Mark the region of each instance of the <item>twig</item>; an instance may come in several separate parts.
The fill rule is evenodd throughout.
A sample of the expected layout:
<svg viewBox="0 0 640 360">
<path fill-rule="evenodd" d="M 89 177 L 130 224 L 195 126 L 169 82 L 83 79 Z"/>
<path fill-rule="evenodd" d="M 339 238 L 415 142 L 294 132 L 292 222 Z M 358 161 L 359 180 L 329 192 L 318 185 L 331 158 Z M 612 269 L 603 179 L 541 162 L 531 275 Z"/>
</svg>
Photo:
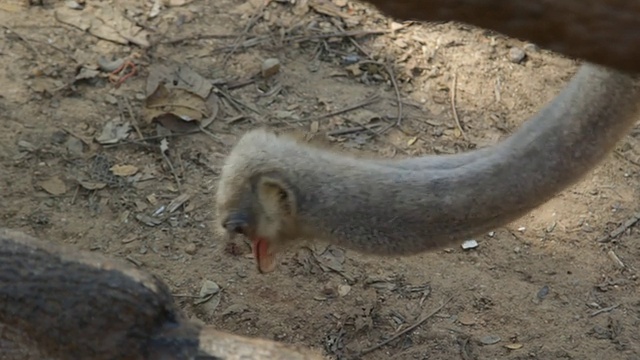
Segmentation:
<svg viewBox="0 0 640 360">
<path fill-rule="evenodd" d="M 243 39 L 250 30 L 256 23 L 259 18 L 263 15 L 264 10 L 269 3 L 269 0 L 264 0 L 266 1 L 262 1 L 255 14 L 251 18 L 248 22 L 240 35 L 235 40 L 233 45 L 229 52 L 223 57 L 222 62 L 222 66 L 225 66 L 228 60 L 235 52 L 240 45 L 240 40 Z"/>
<path fill-rule="evenodd" d="M 384 133 L 390 128 L 394 126 L 400 126 L 402 121 L 403 111 L 403 106 L 400 93 L 399 87 L 396 80 L 393 72 L 389 66 L 384 63 L 372 60 L 366 60 L 359 63 L 367 64 L 371 64 L 378 65 L 383 67 L 387 73 L 393 86 L 395 92 L 397 105 L 397 116 L 395 124 L 391 124 L 379 132 Z"/>
<path fill-rule="evenodd" d="M 622 260 L 617 256 L 613 250 L 609 250 L 607 254 L 608 256 L 614 263 L 619 269 L 624 269 L 627 267 L 626 266 Z"/>
<path fill-rule="evenodd" d="M 183 294 L 173 294 L 171 295 L 175 298 L 200 298 L 202 297 L 197 295 Z"/>
<path fill-rule="evenodd" d="M 142 133 L 138 125 L 137 124 L 138 122 L 136 118 L 134 113 L 133 108 L 128 97 L 123 97 L 129 116 L 131 120 L 131 123 L 139 137 L 139 139 L 142 139 L 143 137 Z"/>
<path fill-rule="evenodd" d="M 590 314 L 591 317 L 594 317 L 602 313 L 609 312 L 619 307 L 620 305 L 621 304 L 618 304 L 605 308 L 600 309 L 595 311 Z"/>
<path fill-rule="evenodd" d="M 378 101 L 380 96 L 376 94 L 358 103 L 353 104 L 341 109 L 336 110 L 332 112 L 315 117 L 307 118 L 298 120 L 275 122 L 269 124 L 273 125 L 279 125 L 291 123 L 298 123 L 309 122 L 323 119 L 331 117 L 351 111 L 369 105 Z"/>
<path fill-rule="evenodd" d="M 193 40 L 198 41 L 196 40 L 213 39 L 222 39 L 237 38 L 243 34 L 194 34 L 196 35 L 191 35 L 165 40 L 160 42 L 160 44 L 176 44 L 187 41 Z"/>
<path fill-rule="evenodd" d="M 457 73 L 454 73 L 453 81 L 452 82 L 451 99 L 451 105 L 452 111 L 456 126 L 460 132 L 464 139 L 468 141 L 468 139 L 460 123 L 455 103 L 456 96 L 457 82 Z"/>
<path fill-rule="evenodd" d="M 29 41 L 23 36 L 19 33 L 14 30 L 10 27 L 6 25 L 0 25 L 8 31 L 12 33 L 25 43 L 28 48 L 38 56 L 42 58 L 42 54 L 32 45 L 30 41 Z"/>
<path fill-rule="evenodd" d="M 349 36 L 349 40 L 362 54 L 366 56 L 369 60 L 359 62 L 364 64 L 368 63 L 378 65 L 383 67 L 387 73 L 394 88 L 396 99 L 398 106 L 397 119 L 395 124 L 390 124 L 377 133 L 382 134 L 394 126 L 400 126 L 402 119 L 402 113 L 403 111 L 399 88 L 394 74 L 388 65 L 384 63 L 373 60 L 375 59 L 352 37 L 354 36 Z M 342 27 L 338 27 L 341 32 L 346 33 Z"/>
<path fill-rule="evenodd" d="M 238 100 L 233 97 L 229 92 L 222 88 L 217 86 L 214 86 L 216 93 L 221 95 L 228 100 L 234 105 L 247 109 L 256 114 L 260 116 L 263 115 L 257 109 Z"/>
<path fill-rule="evenodd" d="M 622 154 L 619 150 L 615 150 L 614 153 L 616 156 L 626 161 L 635 166 L 640 167 L 640 163 L 638 163 L 638 162 L 628 158 Z"/>
<path fill-rule="evenodd" d="M 171 161 L 167 155 L 161 150 L 160 152 L 162 156 L 167 163 L 174 178 L 177 186 L 179 191 L 177 192 L 182 193 L 181 183 L 179 179 L 178 175 Z"/>
<path fill-rule="evenodd" d="M 327 33 L 304 36 L 292 37 L 287 40 L 293 42 L 301 42 L 313 40 L 317 40 L 330 38 L 337 37 L 357 37 L 371 35 L 382 35 L 391 31 L 389 30 L 355 30 L 351 31 L 343 31 L 334 33 L 326 34 Z"/>
<path fill-rule="evenodd" d="M 381 35 L 390 32 L 390 30 L 360 30 L 358 31 L 351 31 L 339 32 L 327 34 L 301 35 L 285 39 L 283 46 L 292 43 L 300 43 L 315 40 L 319 40 L 336 37 L 357 37 L 371 35 Z M 236 49 L 241 45 L 244 49 L 256 46 L 263 42 L 272 39 L 268 36 L 259 36 L 237 44 L 225 46 L 213 49 L 212 52 Z"/>
<path fill-rule="evenodd" d="M 640 212 L 636 213 L 618 227 L 609 233 L 598 239 L 597 242 L 601 243 L 605 243 L 610 241 L 623 233 L 628 229 L 635 225 L 640 219 Z"/>
<path fill-rule="evenodd" d="M 328 136 L 337 136 L 351 134 L 356 133 L 361 131 L 370 130 L 381 126 L 381 124 L 370 124 L 372 125 L 362 126 L 358 126 L 347 128 L 342 128 L 330 131 L 329 131 L 325 134 Z"/>
<path fill-rule="evenodd" d="M 358 353 L 356 357 L 360 357 L 371 352 L 376 350 L 385 345 L 414 330 L 436 314 L 440 311 L 451 301 L 453 297 L 451 297 L 446 300 L 438 307 L 428 314 L 420 319 L 412 325 L 397 333 L 386 340 L 381 342 L 378 344 L 363 350 Z"/>
</svg>

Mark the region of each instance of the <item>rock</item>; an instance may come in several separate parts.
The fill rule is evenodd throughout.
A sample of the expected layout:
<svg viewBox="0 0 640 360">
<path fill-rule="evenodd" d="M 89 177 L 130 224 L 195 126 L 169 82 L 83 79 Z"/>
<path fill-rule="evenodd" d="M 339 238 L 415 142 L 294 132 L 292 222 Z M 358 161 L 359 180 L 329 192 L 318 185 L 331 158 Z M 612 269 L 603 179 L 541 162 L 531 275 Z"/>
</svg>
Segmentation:
<svg viewBox="0 0 640 360">
<path fill-rule="evenodd" d="M 462 245 L 461 245 L 464 250 L 466 250 L 473 249 L 478 247 L 478 244 L 476 240 L 471 239 L 471 240 L 464 241 Z"/>
<path fill-rule="evenodd" d="M 197 251 L 197 248 L 195 244 L 193 243 L 189 243 L 191 244 L 186 245 L 184 250 L 185 252 L 186 253 L 190 255 L 195 255 Z"/>
<path fill-rule="evenodd" d="M 525 58 L 526 57 L 526 53 L 521 49 L 516 47 L 512 47 L 509 51 L 509 55 L 508 56 L 510 61 L 517 64 L 518 63 L 522 62 Z"/>
<path fill-rule="evenodd" d="M 280 68 L 280 62 L 278 59 L 274 58 L 269 58 L 265 60 L 264 60 L 262 64 L 261 70 L 263 78 L 268 78 L 273 76 L 279 72 Z"/>
<path fill-rule="evenodd" d="M 499 336 L 495 335 L 488 335 L 481 338 L 480 341 L 483 345 L 492 345 L 497 343 L 501 341 L 501 339 Z"/>
</svg>

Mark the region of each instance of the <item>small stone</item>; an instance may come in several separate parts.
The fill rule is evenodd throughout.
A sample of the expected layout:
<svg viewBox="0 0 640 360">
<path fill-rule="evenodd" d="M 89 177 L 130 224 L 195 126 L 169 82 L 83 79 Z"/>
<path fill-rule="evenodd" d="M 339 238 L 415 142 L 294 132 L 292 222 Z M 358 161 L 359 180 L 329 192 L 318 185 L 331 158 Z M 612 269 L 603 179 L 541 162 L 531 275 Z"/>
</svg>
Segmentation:
<svg viewBox="0 0 640 360">
<path fill-rule="evenodd" d="M 495 335 L 489 335 L 482 337 L 480 340 L 481 343 L 485 345 L 492 345 L 497 343 L 501 341 L 501 339 L 499 336 Z"/>
<path fill-rule="evenodd" d="M 463 241 L 462 248 L 465 250 L 473 249 L 478 247 L 478 245 L 477 241 L 472 239 L 473 240 L 468 240 L 464 242 Z"/>
<path fill-rule="evenodd" d="M 83 5 L 75 1 L 71 0 L 67 0 L 66 2 L 65 0 L 65 5 L 69 8 L 75 10 L 81 10 L 85 7 Z"/>
<path fill-rule="evenodd" d="M 458 315 L 458 320 L 462 325 L 469 326 L 476 324 L 476 321 L 474 316 L 470 313 L 463 312 Z"/>
<path fill-rule="evenodd" d="M 193 243 L 189 243 L 191 244 L 186 245 L 184 250 L 185 252 L 186 253 L 190 255 L 195 255 L 197 251 L 197 248 L 195 244 Z"/>
<path fill-rule="evenodd" d="M 509 51 L 509 55 L 508 56 L 510 61 L 517 64 L 518 63 L 522 62 L 525 58 L 526 57 L 526 53 L 521 49 L 516 47 L 512 47 Z"/>
<path fill-rule="evenodd" d="M 261 70 L 263 78 L 268 78 L 273 76 L 279 72 L 280 68 L 280 61 L 276 58 L 269 58 L 265 60 L 264 60 L 262 64 Z"/>
<path fill-rule="evenodd" d="M 338 295 L 342 297 L 347 295 L 351 290 L 351 286 L 350 286 L 346 284 L 343 284 L 338 286 Z"/>
<path fill-rule="evenodd" d="M 537 292 L 536 297 L 541 300 L 545 298 L 549 293 L 549 289 L 550 290 L 548 285 L 545 285 Z"/>
<path fill-rule="evenodd" d="M 539 51 L 539 47 L 535 44 L 531 43 L 527 43 L 523 48 L 525 52 L 537 52 Z"/>
<path fill-rule="evenodd" d="M 68 133 L 62 130 L 56 130 L 51 136 L 51 142 L 55 144 L 60 144 L 64 143 L 67 139 L 68 135 Z"/>
<path fill-rule="evenodd" d="M 114 96 L 110 94 L 105 94 L 104 97 L 105 102 L 109 104 L 115 105 L 118 103 L 118 99 Z"/>
<path fill-rule="evenodd" d="M 37 147 L 31 143 L 27 141 L 21 140 L 18 141 L 18 146 L 21 150 L 25 150 L 31 152 L 36 151 L 37 149 Z"/>
<path fill-rule="evenodd" d="M 68 137 L 67 141 L 66 141 L 65 145 L 69 154 L 76 156 L 80 156 L 83 154 L 84 146 L 82 141 L 74 137 Z"/>
</svg>

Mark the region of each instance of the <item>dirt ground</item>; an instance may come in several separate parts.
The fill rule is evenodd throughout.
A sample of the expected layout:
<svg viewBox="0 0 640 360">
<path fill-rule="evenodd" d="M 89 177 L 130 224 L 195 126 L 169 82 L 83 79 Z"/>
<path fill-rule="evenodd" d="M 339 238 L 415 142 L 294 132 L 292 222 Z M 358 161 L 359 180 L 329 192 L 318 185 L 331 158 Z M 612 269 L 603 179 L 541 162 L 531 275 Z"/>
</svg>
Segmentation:
<svg viewBox="0 0 640 360">
<path fill-rule="evenodd" d="M 362 359 L 640 359 L 640 303 L 636 270 L 640 265 L 640 240 L 634 225 L 639 207 L 640 143 L 635 132 L 626 137 L 614 154 L 583 181 L 517 222 L 477 239 L 477 249 L 452 248 L 405 258 L 377 258 L 327 246 L 294 249 L 282 256 L 278 272 L 258 275 L 247 243 L 228 244 L 213 236 L 213 197 L 222 161 L 239 134 L 258 126 L 299 129 L 331 140 L 337 146 L 387 157 L 459 152 L 496 143 L 555 95 L 577 69 L 576 62 L 495 33 L 458 24 L 397 23 L 361 3 L 343 0 L 273 1 L 269 2 L 236 0 L 194 1 L 184 5 L 154 8 L 154 1 L 86 1 L 85 9 L 72 9 L 72 2 L 47 0 L 26 9 L 11 1 L 0 4 L 0 122 L 0 226 L 21 230 L 45 240 L 124 259 L 164 279 L 189 317 L 233 333 L 263 337 L 319 349 L 330 359 L 344 359 L 378 344 L 432 314 L 414 330 L 364 355 Z M 217 116 L 205 133 L 173 135 L 161 144 L 158 127 L 142 120 L 148 70 L 155 64 L 187 66 L 214 83 L 219 99 Z M 133 21 L 150 34 L 150 46 L 106 40 L 112 29 L 130 31 Z M 136 74 L 115 84 L 130 68 L 111 77 L 98 64 L 101 56 L 111 60 L 128 59 L 136 65 Z M 96 142 L 107 125 L 128 122 L 134 127 L 113 144 Z M 88 25 L 98 6 L 116 22 L 94 23 L 88 31 L 67 24 L 73 15 Z M 266 79 L 259 75 L 263 62 L 271 57 L 280 60 L 280 72 Z M 221 288 L 208 302 L 196 304 L 204 282 Z M 398 98 L 403 106 L 399 119 Z"/>
</svg>

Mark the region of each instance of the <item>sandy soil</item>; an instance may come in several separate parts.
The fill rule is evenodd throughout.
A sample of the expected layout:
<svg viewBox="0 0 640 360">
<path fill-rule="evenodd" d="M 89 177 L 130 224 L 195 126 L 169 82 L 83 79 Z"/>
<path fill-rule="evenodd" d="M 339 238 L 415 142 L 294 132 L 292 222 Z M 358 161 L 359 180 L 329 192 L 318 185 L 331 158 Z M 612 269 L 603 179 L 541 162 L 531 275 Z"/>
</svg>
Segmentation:
<svg viewBox="0 0 640 360">
<path fill-rule="evenodd" d="M 364 256 L 335 247 L 297 248 L 283 255 L 277 273 L 258 275 L 246 243 L 227 244 L 213 236 L 213 195 L 223 158 L 240 134 L 259 125 L 299 129 L 321 136 L 347 129 L 346 134 L 331 137 L 337 146 L 386 157 L 457 152 L 496 143 L 555 95 L 575 71 L 578 63 L 516 40 L 460 24 L 400 24 L 357 2 L 273 1 L 263 8 L 260 1 L 228 0 L 202 1 L 152 11 L 152 1 L 88 1 L 85 10 L 71 10 L 72 16 L 87 21 L 102 5 L 101 16 L 113 10 L 112 25 L 121 30 L 135 22 L 151 34 L 149 48 L 99 39 L 96 31 L 84 31 L 62 22 L 71 15 L 68 3 L 50 0 L 25 9 L 9 1 L 0 6 L 0 124 L 0 217 L 2 226 L 17 229 L 50 241 L 125 259 L 165 280 L 189 316 L 227 331 L 322 349 L 329 359 L 341 359 L 375 345 L 445 305 L 413 331 L 365 355 L 362 359 L 640 359 L 640 307 L 636 269 L 640 264 L 640 244 L 633 220 L 638 208 L 640 144 L 635 133 L 628 136 L 610 158 L 583 181 L 524 218 L 477 239 L 479 247 L 464 252 L 460 247 L 404 258 L 379 258 Z M 161 153 L 157 127 L 142 121 L 148 69 L 155 64 L 185 65 L 216 84 L 220 109 L 208 132 L 169 137 L 166 160 Z M 136 66 L 137 73 L 117 87 L 97 65 L 100 57 L 131 60 Z M 129 121 L 135 128 L 116 144 L 100 144 L 95 140 L 109 123 Z M 204 281 L 213 281 L 222 289 L 210 302 L 194 305 Z M 256 75 L 265 59 L 278 58 L 281 70 L 268 80 Z M 377 137 L 373 133 L 398 120 L 398 97 L 403 104 L 401 122 Z M 165 207 L 182 194 L 189 199 L 170 214 Z M 607 235 L 626 223 L 620 235 L 608 240 Z M 611 254 L 617 255 L 624 267 L 612 260 Z M 454 109 L 463 130 L 456 128 Z M 116 164 L 121 171 L 117 177 L 111 169 Z M 134 176 L 121 169 L 139 169 Z"/>
</svg>

